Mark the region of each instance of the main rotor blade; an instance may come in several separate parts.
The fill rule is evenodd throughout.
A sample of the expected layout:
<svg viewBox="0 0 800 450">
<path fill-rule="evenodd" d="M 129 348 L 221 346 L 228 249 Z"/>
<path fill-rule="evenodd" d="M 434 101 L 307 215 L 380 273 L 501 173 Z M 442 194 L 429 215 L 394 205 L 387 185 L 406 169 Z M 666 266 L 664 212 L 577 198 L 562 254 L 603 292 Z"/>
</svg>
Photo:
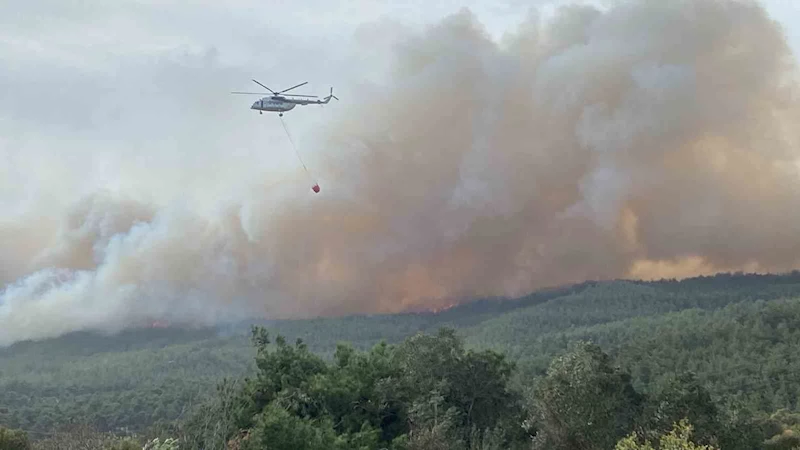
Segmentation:
<svg viewBox="0 0 800 450">
<path fill-rule="evenodd" d="M 251 81 L 253 81 L 271 92 L 277 95 L 277 93 L 261 83 L 254 79 Z"/>
<path fill-rule="evenodd" d="M 253 92 L 241 92 L 235 91 L 230 93 L 235 94 L 239 94 L 256 95 L 260 95 L 264 96 L 267 94 L 263 92 L 259 93 Z"/>
<path fill-rule="evenodd" d="M 297 85 L 284 90 L 279 92 L 279 93 L 283 93 L 296 88 L 304 85 L 308 83 L 309 82 L 304 82 Z"/>
<path fill-rule="evenodd" d="M 313 95 L 309 95 L 291 94 L 281 94 L 279 95 L 288 96 L 302 97 L 313 98 L 318 98 L 318 96 Z"/>
</svg>

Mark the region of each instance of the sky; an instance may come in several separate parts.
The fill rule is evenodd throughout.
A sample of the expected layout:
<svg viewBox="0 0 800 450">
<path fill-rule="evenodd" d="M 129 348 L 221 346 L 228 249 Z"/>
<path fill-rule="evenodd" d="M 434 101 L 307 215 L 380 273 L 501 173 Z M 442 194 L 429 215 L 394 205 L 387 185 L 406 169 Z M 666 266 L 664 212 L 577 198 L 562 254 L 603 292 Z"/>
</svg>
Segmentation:
<svg viewBox="0 0 800 450">
<path fill-rule="evenodd" d="M 220 196 L 233 195 L 240 186 L 214 183 L 214 171 L 249 172 L 239 180 L 249 180 L 256 174 L 298 170 L 298 160 L 276 117 L 256 115 L 248 106 L 258 97 L 229 95 L 229 91 L 259 91 L 251 77 L 277 90 L 308 80 L 308 84 L 293 92 L 324 96 L 332 86 L 338 98 L 352 104 L 369 91 L 370 83 L 386 83 L 381 77 L 390 57 L 387 50 L 410 29 L 418 30 L 466 7 L 475 13 L 488 32 L 497 39 L 516 28 L 533 7 L 546 15 L 559 5 L 602 2 L 545 1 L 410 1 L 399 2 L 360 0 L 307 1 L 302 3 L 237 0 L 225 3 L 206 1 L 100 1 L 38 0 L 24 3 L 0 2 L 0 96 L 0 157 L 5 162 L 0 169 L 0 200 L 4 213 L 18 213 L 33 198 L 68 199 L 101 185 L 110 190 L 128 190 L 161 198 L 189 195 L 189 187 L 216 191 Z M 285 118 L 301 153 L 313 174 L 316 153 L 325 151 L 313 140 L 316 132 L 345 110 L 334 100 L 328 107 L 299 107 Z M 790 0 L 761 0 L 771 15 L 783 25 L 793 49 L 800 54 L 800 5 Z M 42 180 L 61 178 L 71 191 Z M 167 178 L 179 177 L 183 183 L 162 183 Z M 83 170 L 72 170 L 78 160 Z"/>
<path fill-rule="evenodd" d="M 249 174 L 240 179 L 250 181 L 255 174 L 297 169 L 298 162 L 280 125 L 274 116 L 260 117 L 248 108 L 257 97 L 229 95 L 230 90 L 254 91 L 261 89 L 249 80 L 255 78 L 274 89 L 286 88 L 307 80 L 309 84 L 293 92 L 323 96 L 334 86 L 337 97 L 350 102 L 359 84 L 379 75 L 386 48 L 373 41 L 391 39 L 395 21 L 418 27 L 457 10 L 463 5 L 455 2 L 415 3 L 348 1 L 287 3 L 239 0 L 225 3 L 206 1 L 44 1 L 0 3 L 0 64 L 1 68 L 0 143 L 4 164 L 0 195 L 4 212 L 18 212 L 31 199 L 44 197 L 67 201 L 100 185 L 112 190 L 128 190 L 158 197 L 181 196 L 199 184 L 223 197 L 239 186 L 214 184 L 214 171 L 225 170 Z M 324 109 L 316 106 L 298 109 L 285 119 L 311 167 L 316 149 L 309 133 L 343 111 L 335 102 Z M 487 22 L 501 28 L 511 14 L 510 7 L 494 11 L 475 1 L 474 10 L 489 17 Z M 63 179 L 70 193 L 43 179 Z M 158 182 L 167 177 L 180 177 L 184 184 Z M 393 23 L 388 29 L 380 29 L 382 21 Z M 179 185 L 182 193 L 169 191 Z"/>
<path fill-rule="evenodd" d="M 747 8 L 708 2 L 643 0 L 627 10 L 616 1 L 426 1 L 310 0 L 306 2 L 38 0 L 0 3 L 0 288 L 0 344 L 98 327 L 112 329 L 153 320 L 209 323 L 253 317 L 290 317 L 442 307 L 467 297 L 521 295 L 541 286 L 599 278 L 686 275 L 727 270 L 795 268 L 800 225 L 796 160 L 800 157 L 799 103 L 785 83 L 784 44 L 800 55 L 800 4 L 792 0 L 760 2 L 784 33 Z M 332 86 L 339 102 L 297 107 L 283 117 L 295 147 L 276 116 L 248 109 L 258 97 L 231 95 L 230 91 L 257 91 L 252 77 L 277 91 L 307 80 L 295 93 L 325 96 Z M 550 21 L 549 40 L 538 41 L 534 17 Z M 606 15 L 590 9 L 558 10 L 566 4 L 599 5 Z M 323 190 L 316 196 L 309 187 L 318 182 Z"/>
</svg>

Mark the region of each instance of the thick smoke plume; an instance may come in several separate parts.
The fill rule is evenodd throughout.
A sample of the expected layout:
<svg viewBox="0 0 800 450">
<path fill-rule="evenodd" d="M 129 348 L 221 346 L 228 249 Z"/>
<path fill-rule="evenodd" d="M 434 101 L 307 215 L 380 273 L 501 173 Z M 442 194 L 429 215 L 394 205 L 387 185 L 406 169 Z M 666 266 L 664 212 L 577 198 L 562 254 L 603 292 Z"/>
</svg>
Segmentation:
<svg viewBox="0 0 800 450">
<path fill-rule="evenodd" d="M 586 6 L 564 7 L 546 24 L 532 17 L 500 43 L 492 41 L 469 11 L 460 12 L 396 47 L 395 66 L 385 88 L 358 99 L 343 99 L 322 142 L 327 161 L 316 173 L 323 174 L 322 193 L 313 195 L 306 180 L 256 188 L 249 195 L 207 214 L 100 193 L 78 202 L 60 222 L 32 215 L 24 221 L 0 223 L 0 282 L 8 283 L 0 297 L 0 344 L 83 329 L 113 330 L 154 320 L 204 324 L 255 317 L 278 318 L 434 308 L 477 296 L 516 296 L 540 287 L 597 278 L 685 276 L 724 270 L 779 271 L 797 268 L 800 255 L 799 107 L 792 56 L 779 26 L 756 4 L 735 1 L 653 0 L 620 3 L 605 11 Z"/>
</svg>

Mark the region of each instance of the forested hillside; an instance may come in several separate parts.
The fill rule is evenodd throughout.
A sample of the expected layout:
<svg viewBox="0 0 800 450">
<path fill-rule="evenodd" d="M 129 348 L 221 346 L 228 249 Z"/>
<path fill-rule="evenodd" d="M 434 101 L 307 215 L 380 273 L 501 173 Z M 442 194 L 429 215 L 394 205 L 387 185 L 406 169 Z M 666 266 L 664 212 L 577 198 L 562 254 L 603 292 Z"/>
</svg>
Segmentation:
<svg viewBox="0 0 800 450">
<path fill-rule="evenodd" d="M 546 369 L 574 343 L 584 339 L 595 343 L 632 376 L 632 386 L 643 394 L 659 392 L 677 375 L 690 370 L 718 404 L 730 411 L 770 414 L 782 408 L 796 411 L 800 387 L 800 363 L 791 356 L 800 343 L 800 272 L 784 275 L 723 275 L 679 281 L 640 282 L 622 281 L 588 283 L 535 293 L 524 298 L 475 302 L 437 313 L 368 316 L 260 323 L 272 335 L 284 335 L 289 343 L 300 337 L 311 352 L 332 361 L 337 342 L 347 342 L 364 351 L 383 339 L 396 345 L 417 332 L 436 333 L 441 326 L 454 327 L 468 348 L 493 349 L 504 353 L 519 367 L 510 376 L 510 385 L 522 392 L 544 376 Z M 189 330 L 165 329 L 134 330 L 111 336 L 81 332 L 48 341 L 19 343 L 0 351 L 0 425 L 27 430 L 35 438 L 69 422 L 89 424 L 101 430 L 136 431 L 163 429 L 188 417 L 192 407 L 214 395 L 216 383 L 224 377 L 238 378 L 255 372 L 255 351 L 250 340 L 249 323 L 218 329 Z"/>
</svg>

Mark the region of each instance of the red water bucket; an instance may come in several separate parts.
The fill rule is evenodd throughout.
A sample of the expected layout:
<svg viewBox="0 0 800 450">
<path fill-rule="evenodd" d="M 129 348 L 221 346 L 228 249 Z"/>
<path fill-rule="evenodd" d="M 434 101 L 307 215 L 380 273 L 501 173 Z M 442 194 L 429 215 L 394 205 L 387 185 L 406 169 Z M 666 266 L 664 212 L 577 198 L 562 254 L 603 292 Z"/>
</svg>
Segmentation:
<svg viewBox="0 0 800 450">
<path fill-rule="evenodd" d="M 312 189 L 315 193 L 319 193 L 320 192 L 320 188 L 318 184 L 315 184 L 312 188 Z"/>
</svg>

